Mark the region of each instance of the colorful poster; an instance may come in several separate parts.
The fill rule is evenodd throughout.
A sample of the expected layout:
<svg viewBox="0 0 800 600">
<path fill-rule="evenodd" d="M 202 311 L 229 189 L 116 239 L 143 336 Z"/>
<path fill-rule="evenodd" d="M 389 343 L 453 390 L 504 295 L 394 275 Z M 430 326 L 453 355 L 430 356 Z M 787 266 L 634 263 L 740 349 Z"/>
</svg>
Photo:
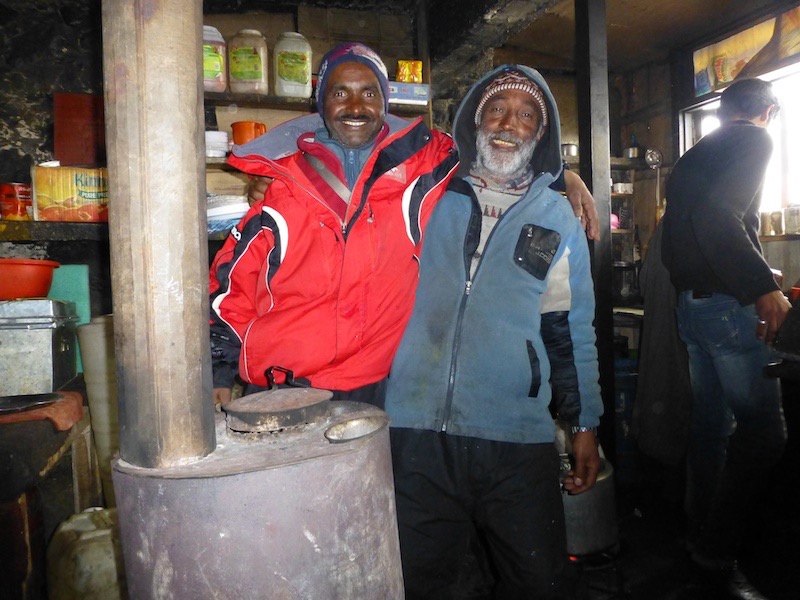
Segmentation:
<svg viewBox="0 0 800 600">
<path fill-rule="evenodd" d="M 693 53 L 695 96 L 701 96 L 725 87 L 737 77 L 763 74 L 776 67 L 781 61 L 800 52 L 800 6 L 776 16 L 716 43 L 697 50 Z"/>
</svg>

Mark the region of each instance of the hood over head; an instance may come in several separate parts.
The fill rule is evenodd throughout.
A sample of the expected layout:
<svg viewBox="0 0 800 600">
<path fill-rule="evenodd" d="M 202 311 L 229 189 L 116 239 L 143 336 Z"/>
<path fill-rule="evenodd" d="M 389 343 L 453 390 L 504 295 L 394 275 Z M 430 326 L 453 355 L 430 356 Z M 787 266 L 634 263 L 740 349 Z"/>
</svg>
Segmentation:
<svg viewBox="0 0 800 600">
<path fill-rule="evenodd" d="M 536 146 L 531 162 L 536 176 L 547 172 L 554 180 L 560 174 L 562 167 L 560 144 L 560 120 L 556 104 L 549 87 L 539 72 L 524 65 L 507 64 L 496 68 L 486 74 L 471 87 L 460 104 L 455 116 L 452 132 L 459 153 L 461 164 L 459 171 L 460 176 L 467 175 L 476 158 L 476 133 L 482 110 L 485 104 L 494 94 L 506 89 L 516 89 L 530 93 L 542 110 L 542 123 L 548 127 Z"/>
</svg>

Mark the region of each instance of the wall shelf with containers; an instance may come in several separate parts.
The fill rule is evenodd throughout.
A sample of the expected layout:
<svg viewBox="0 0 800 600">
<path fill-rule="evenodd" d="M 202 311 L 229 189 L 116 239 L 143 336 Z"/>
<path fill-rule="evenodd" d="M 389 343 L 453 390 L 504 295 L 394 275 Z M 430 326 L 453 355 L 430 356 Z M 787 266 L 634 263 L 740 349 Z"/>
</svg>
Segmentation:
<svg viewBox="0 0 800 600">
<path fill-rule="evenodd" d="M 639 230 L 636 220 L 634 189 L 637 171 L 649 167 L 642 158 L 620 158 L 612 157 L 611 162 L 612 183 L 611 200 L 611 217 L 613 284 L 612 288 L 614 303 L 618 306 L 640 306 L 642 302 L 638 281 L 638 277 L 642 259 L 642 250 Z"/>
<path fill-rule="evenodd" d="M 37 242 L 82 240 L 95 241 L 108 241 L 108 223 L 100 223 L 55 222 L 43 221 L 0 221 L 0 242 Z"/>
</svg>

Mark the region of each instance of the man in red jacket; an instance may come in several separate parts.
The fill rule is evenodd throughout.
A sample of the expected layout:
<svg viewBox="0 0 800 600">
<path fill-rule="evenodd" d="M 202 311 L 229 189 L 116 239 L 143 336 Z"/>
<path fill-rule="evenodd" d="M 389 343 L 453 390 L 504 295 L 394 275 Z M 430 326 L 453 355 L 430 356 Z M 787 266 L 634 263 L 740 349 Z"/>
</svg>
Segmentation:
<svg viewBox="0 0 800 600">
<path fill-rule="evenodd" d="M 348 399 L 383 405 L 384 381 L 412 308 L 418 273 L 418 257 L 429 215 L 444 192 L 459 161 L 449 135 L 429 129 L 420 118 L 413 122 L 388 115 L 388 80 L 385 66 L 376 53 L 361 43 L 344 43 L 330 50 L 321 61 L 316 98 L 319 115 L 296 119 L 243 146 L 236 147 L 228 162 L 245 172 L 273 180 L 262 199 L 254 203 L 215 257 L 210 274 L 212 359 L 215 403 L 229 402 L 236 374 L 245 382 L 248 393 L 272 383 L 283 384 L 285 371 L 315 387 L 334 391 L 334 399 Z M 574 197 L 592 200 L 578 176 L 572 180 Z"/>
</svg>

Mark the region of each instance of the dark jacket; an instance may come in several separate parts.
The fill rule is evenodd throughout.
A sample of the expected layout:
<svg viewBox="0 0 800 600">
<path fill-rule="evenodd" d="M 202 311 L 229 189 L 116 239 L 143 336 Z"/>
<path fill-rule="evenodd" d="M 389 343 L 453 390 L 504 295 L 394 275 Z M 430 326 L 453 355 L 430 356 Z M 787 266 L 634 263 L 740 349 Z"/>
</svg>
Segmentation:
<svg viewBox="0 0 800 600">
<path fill-rule="evenodd" d="M 561 172 L 559 117 L 548 87 L 537 71 L 525 69 L 545 93 L 551 118 L 550 130 L 539 144 L 532 160 L 536 177 L 525 195 L 504 213 L 490 235 L 473 279 L 469 276 L 470 263 L 480 235 L 481 213 L 470 184 L 455 179 L 432 215 L 425 234 L 415 308 L 390 373 L 386 407 L 394 427 L 425 429 L 505 442 L 545 443 L 554 441 L 554 422 L 549 410 L 551 399 L 550 376 L 557 380 L 556 410 L 574 425 L 597 426 L 602 412 L 593 325 L 594 299 L 587 240 L 580 222 L 562 196 L 548 187 Z M 456 115 L 453 133 L 464 165 L 472 162 L 475 155 L 475 108 L 485 86 L 499 73 L 498 68 L 476 84 L 466 96 Z"/>
<path fill-rule="evenodd" d="M 734 121 L 705 136 L 676 162 L 668 180 L 666 189 L 667 205 L 664 219 L 663 260 L 678 291 L 691 290 L 723 293 L 735 297 L 741 305 L 752 304 L 758 297 L 779 289 L 762 254 L 758 237 L 760 192 L 772 150 L 772 142 L 767 130 L 745 121 Z"/>
</svg>

